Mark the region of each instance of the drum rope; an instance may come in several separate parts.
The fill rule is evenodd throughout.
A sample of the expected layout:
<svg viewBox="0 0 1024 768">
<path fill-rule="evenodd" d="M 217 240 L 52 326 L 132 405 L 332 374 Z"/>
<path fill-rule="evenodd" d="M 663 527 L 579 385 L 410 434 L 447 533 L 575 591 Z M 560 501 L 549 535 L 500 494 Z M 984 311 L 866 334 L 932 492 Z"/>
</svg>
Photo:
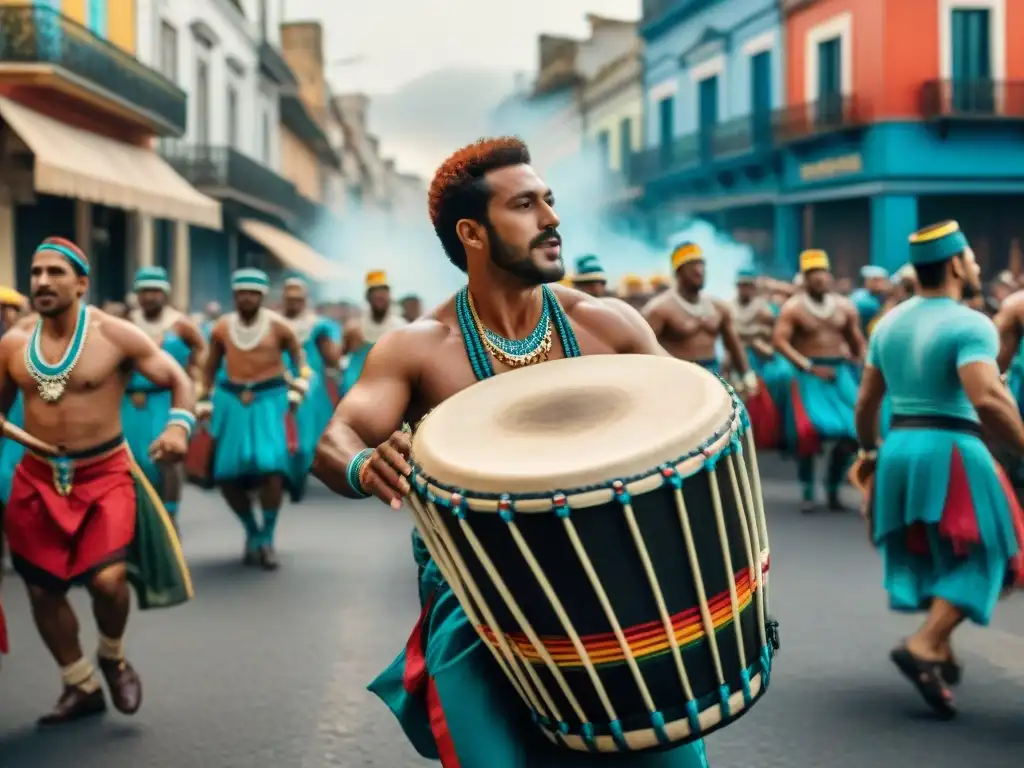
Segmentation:
<svg viewBox="0 0 1024 768">
<path fill-rule="evenodd" d="M 757 522 L 762 550 L 766 558 L 770 557 L 770 544 L 768 536 L 766 516 L 763 499 L 756 448 L 752 431 L 748 430 L 745 437 L 748 449 L 744 452 L 750 463 L 750 475 L 753 485 L 752 489 L 754 502 L 756 508 Z M 770 574 L 766 574 L 766 567 L 770 567 L 770 561 L 766 559 L 759 572 L 764 574 L 763 596 L 766 617 L 770 612 Z"/>
<path fill-rule="evenodd" d="M 673 624 L 652 562 L 634 513 L 630 496 L 627 492 L 622 494 L 619 499 L 639 557 L 650 585 L 666 636 L 670 645 L 672 655 L 683 690 L 688 701 L 694 700 L 694 694 Z"/>
<path fill-rule="evenodd" d="M 754 538 L 754 547 L 757 552 L 757 563 L 754 569 L 754 576 L 756 580 L 757 593 L 756 597 L 758 616 L 758 624 L 762 647 L 767 645 L 766 615 L 763 592 L 764 588 L 763 569 L 765 565 L 756 518 L 755 504 L 752 496 L 750 482 L 746 470 L 745 451 L 740 451 L 737 456 L 737 463 L 739 467 L 739 477 L 745 502 L 743 506 L 747 515 L 747 524 Z M 755 450 L 751 445 L 749 450 Z"/>
<path fill-rule="evenodd" d="M 713 458 L 705 468 L 709 474 L 713 510 L 721 546 L 727 578 L 730 601 L 730 606 L 740 659 L 740 670 L 746 670 L 747 664 L 742 632 L 734 569 L 729 544 L 729 539 L 727 534 L 720 490 L 717 477 L 714 473 L 715 466 L 720 456 Z"/>
<path fill-rule="evenodd" d="M 552 608 L 573 646 L 592 683 L 608 719 L 615 722 L 619 719 L 610 699 L 590 656 L 563 605 L 515 523 L 509 519 L 508 527 L 513 539 L 531 571 L 550 603 Z M 574 703 L 574 708 L 581 722 L 589 722 L 589 719 L 578 705 Z M 576 702 L 569 690 L 563 691 L 571 703 Z"/>
<path fill-rule="evenodd" d="M 755 586 L 761 584 L 756 572 L 761 566 L 760 550 L 755 557 L 751 536 L 753 532 L 750 527 L 750 518 L 746 508 L 746 500 L 740 489 L 737 467 L 742 461 L 741 446 L 737 437 L 732 445 L 727 462 L 731 490 L 736 503 L 739 526 L 742 533 L 743 541 L 747 559 L 747 572 L 752 594 L 755 590 Z M 762 625 L 761 632 L 764 640 L 766 633 Z"/>
<path fill-rule="evenodd" d="M 548 669 L 565 692 L 573 709 L 582 712 L 560 670 L 539 638 L 489 557 L 463 514 L 457 514 L 458 522 L 467 542 L 518 625 L 533 645 Z M 554 718 L 559 722 L 563 721 L 562 715 L 547 689 L 530 663 L 524 660 L 526 671 Z M 498 636 L 503 634 L 499 624 L 492 622 L 490 626 L 494 634 Z"/>
<path fill-rule="evenodd" d="M 442 560 L 446 555 L 452 559 L 454 578 L 445 577 L 474 627 L 488 626 L 497 627 L 496 619 L 484 600 L 477 586 L 472 579 L 464 561 L 443 524 L 432 526 L 429 522 L 418 526 L 428 545 L 432 542 L 436 548 L 431 550 L 431 554 L 442 553 Z M 523 677 L 517 660 L 518 654 L 514 654 L 503 634 L 496 632 L 496 639 L 501 653 L 489 643 L 484 643 L 491 651 L 499 665 L 513 684 L 519 694 L 535 711 L 547 714 L 546 708 L 533 696 L 531 687 Z M 435 503 L 428 503 L 429 514 L 424 515 L 428 520 L 441 518 Z M 433 528 L 444 547 L 438 545 L 429 528 Z M 482 622 L 473 606 L 474 602 L 485 618 Z M 473 602 L 467 600 L 463 587 L 467 589 L 472 596 Z M 465 581 L 460 578 L 462 574 L 466 575 Z M 420 502 L 416 499 L 414 507 Z M 438 560 L 439 569 L 442 563 Z"/>
</svg>

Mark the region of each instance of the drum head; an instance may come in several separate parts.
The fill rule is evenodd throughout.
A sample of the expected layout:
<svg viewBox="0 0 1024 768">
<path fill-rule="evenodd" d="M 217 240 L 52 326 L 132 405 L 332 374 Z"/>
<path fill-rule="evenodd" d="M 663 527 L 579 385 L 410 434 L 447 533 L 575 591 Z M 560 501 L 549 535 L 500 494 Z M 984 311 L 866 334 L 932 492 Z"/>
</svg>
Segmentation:
<svg viewBox="0 0 1024 768">
<path fill-rule="evenodd" d="M 554 361 L 497 376 L 466 389 L 434 409 L 419 426 L 413 438 L 412 458 L 427 479 L 465 491 L 489 494 L 543 494 L 600 484 L 648 472 L 695 449 L 730 421 L 733 400 L 722 382 L 700 366 L 673 358 L 648 355 L 602 355 Z"/>
</svg>

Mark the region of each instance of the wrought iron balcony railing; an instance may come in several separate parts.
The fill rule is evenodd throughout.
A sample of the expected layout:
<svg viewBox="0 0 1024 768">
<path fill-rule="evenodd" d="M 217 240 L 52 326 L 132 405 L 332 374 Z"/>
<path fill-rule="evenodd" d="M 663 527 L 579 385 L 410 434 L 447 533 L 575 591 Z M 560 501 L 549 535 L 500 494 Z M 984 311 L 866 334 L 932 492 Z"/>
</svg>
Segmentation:
<svg viewBox="0 0 1024 768">
<path fill-rule="evenodd" d="M 633 155 L 630 165 L 630 182 L 639 185 L 647 183 L 665 174 L 681 171 L 699 164 L 701 159 L 701 145 L 699 132 L 679 137 L 664 145 L 643 150 Z"/>
<path fill-rule="evenodd" d="M 711 154 L 716 159 L 739 156 L 758 150 L 769 149 L 773 144 L 771 113 L 745 115 L 719 124 L 712 129 L 711 146 Z"/>
<path fill-rule="evenodd" d="M 4 68 L 19 65 L 48 64 L 82 81 L 102 95 L 113 97 L 144 117 L 159 135 L 182 136 L 187 125 L 187 94 L 173 82 L 127 53 L 46 5 L 0 6 L 0 75 Z"/>
<path fill-rule="evenodd" d="M 161 148 L 161 153 L 171 166 L 196 188 L 215 196 L 225 197 L 231 190 L 250 200 L 261 201 L 277 212 L 292 214 L 296 212 L 298 193 L 292 183 L 264 165 L 233 148 L 221 146 L 189 145 L 175 141 Z"/>
<path fill-rule="evenodd" d="M 776 111 L 773 117 L 773 131 L 774 139 L 777 144 L 789 143 L 819 135 L 864 126 L 865 119 L 856 97 L 837 95 L 823 96 L 816 101 L 784 108 Z"/>
<path fill-rule="evenodd" d="M 1024 81 L 996 81 L 988 79 L 929 80 L 922 85 L 919 92 L 919 107 L 921 116 L 927 119 L 947 118 L 952 119 L 1024 119 Z"/>
</svg>

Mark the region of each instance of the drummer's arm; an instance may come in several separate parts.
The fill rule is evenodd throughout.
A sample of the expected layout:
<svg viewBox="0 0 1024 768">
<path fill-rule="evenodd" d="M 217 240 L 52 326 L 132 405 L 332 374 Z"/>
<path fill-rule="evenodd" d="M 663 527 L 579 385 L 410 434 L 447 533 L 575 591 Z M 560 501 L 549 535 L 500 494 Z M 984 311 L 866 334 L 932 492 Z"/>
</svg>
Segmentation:
<svg viewBox="0 0 1024 768">
<path fill-rule="evenodd" d="M 334 492 L 349 497 L 363 497 L 348 485 L 346 478 L 349 464 L 355 456 L 369 447 L 378 447 L 400 428 L 412 397 L 413 365 L 415 339 L 407 338 L 408 334 L 402 331 L 386 334 L 370 351 L 358 381 L 340 402 L 317 446 L 311 472 Z"/>
<path fill-rule="evenodd" d="M 868 344 L 867 360 L 863 372 L 855 409 L 855 427 L 860 446 L 866 450 L 875 450 L 879 440 L 879 416 L 882 402 L 886 389 L 886 385 L 878 363 L 878 336 L 874 334 Z"/>
<path fill-rule="evenodd" d="M 804 371 L 809 371 L 812 367 L 811 362 L 797 351 L 791 342 L 795 329 L 794 317 L 797 310 L 788 300 L 783 306 L 773 329 L 772 342 L 775 349 L 795 366 Z"/>
<path fill-rule="evenodd" d="M 1001 372 L 1007 371 L 1018 351 L 1022 335 L 1021 315 L 1024 311 L 1024 293 L 1017 293 L 1007 298 L 1001 306 L 994 319 L 999 336 L 999 350 L 997 358 L 998 366 Z"/>
</svg>

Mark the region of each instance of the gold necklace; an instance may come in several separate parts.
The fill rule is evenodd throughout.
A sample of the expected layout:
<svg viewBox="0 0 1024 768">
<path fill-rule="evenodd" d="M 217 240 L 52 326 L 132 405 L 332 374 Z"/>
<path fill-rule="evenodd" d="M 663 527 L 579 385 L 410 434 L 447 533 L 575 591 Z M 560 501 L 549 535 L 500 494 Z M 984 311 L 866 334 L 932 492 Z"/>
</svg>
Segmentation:
<svg viewBox="0 0 1024 768">
<path fill-rule="evenodd" d="M 485 331 L 485 327 L 476 310 L 472 295 L 467 291 L 468 304 L 471 316 L 477 328 L 478 334 L 488 352 L 500 363 L 510 368 L 522 368 L 548 360 L 552 348 L 553 328 L 550 319 L 540 345 L 534 350 L 522 355 L 514 355 L 510 354 L 490 341 Z"/>
</svg>

